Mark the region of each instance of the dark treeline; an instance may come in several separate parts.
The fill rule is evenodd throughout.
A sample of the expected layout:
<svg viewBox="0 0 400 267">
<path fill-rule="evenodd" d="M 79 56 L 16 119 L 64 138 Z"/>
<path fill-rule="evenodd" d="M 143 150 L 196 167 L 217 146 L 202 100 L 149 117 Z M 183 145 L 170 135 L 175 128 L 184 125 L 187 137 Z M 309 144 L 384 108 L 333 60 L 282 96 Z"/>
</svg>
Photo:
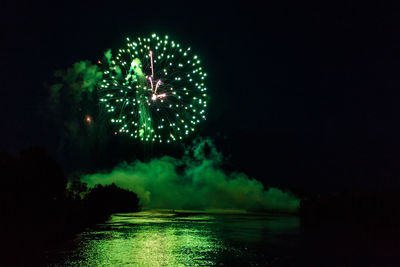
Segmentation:
<svg viewBox="0 0 400 267">
<path fill-rule="evenodd" d="M 1 228 L 2 240 L 0 249 L 5 254 L 0 261 L 0 265 L 19 265 L 32 264 L 32 262 L 45 262 L 43 252 L 60 242 L 73 238 L 75 234 L 96 223 L 103 223 L 113 212 L 132 212 L 140 210 L 139 199 L 135 193 L 121 189 L 114 185 L 104 186 L 99 185 L 89 190 L 85 184 L 80 182 L 79 177 L 75 177 L 72 181 L 68 180 L 59 164 L 41 148 L 31 148 L 24 151 L 17 158 L 5 152 L 0 153 L 0 177 Z"/>
<path fill-rule="evenodd" d="M 46 262 L 44 251 L 54 248 L 56 244 L 73 238 L 75 234 L 94 224 L 105 222 L 113 212 L 132 212 L 140 209 L 139 200 L 136 194 L 119 188 L 113 184 L 108 186 L 99 185 L 91 189 L 81 182 L 78 174 L 68 180 L 59 164 L 41 148 L 32 148 L 24 151 L 17 157 L 4 152 L 0 154 L 0 170 L 1 236 L 0 249 L 4 255 L 0 260 L 0 265 L 21 265 L 32 266 L 34 262 Z M 324 245 L 319 252 L 317 244 L 331 245 L 333 250 L 344 250 L 338 255 L 348 255 L 350 259 L 356 254 L 362 255 L 366 253 L 375 254 L 377 258 L 384 254 L 388 257 L 396 257 L 398 251 L 390 251 L 400 246 L 400 194 L 395 189 L 378 191 L 356 190 L 339 193 L 312 194 L 304 191 L 293 191 L 302 200 L 299 214 L 301 221 L 301 229 L 305 234 L 304 246 L 312 253 L 317 263 L 325 261 Z M 303 257 L 308 257 L 307 252 Z"/>
</svg>

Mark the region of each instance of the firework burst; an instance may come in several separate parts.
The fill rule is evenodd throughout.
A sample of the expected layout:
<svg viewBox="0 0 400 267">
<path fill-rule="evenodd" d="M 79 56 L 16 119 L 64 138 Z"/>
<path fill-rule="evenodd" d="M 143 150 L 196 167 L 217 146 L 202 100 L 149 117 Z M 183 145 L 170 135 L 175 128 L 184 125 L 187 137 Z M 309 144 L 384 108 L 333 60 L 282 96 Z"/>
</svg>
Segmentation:
<svg viewBox="0 0 400 267">
<path fill-rule="evenodd" d="M 205 112 L 207 105 L 207 98 L 205 82 L 206 74 L 202 68 L 200 59 L 192 52 L 190 47 L 186 49 L 166 36 L 163 38 L 153 33 L 149 38 L 138 38 L 133 41 L 127 38 L 127 48 L 119 49 L 115 56 L 111 56 L 111 51 L 107 51 L 103 60 L 99 62 L 103 69 L 103 77 L 98 84 L 98 92 L 100 103 L 109 116 L 110 122 L 115 125 L 115 134 L 125 134 L 144 141 L 161 143 L 179 141 L 195 131 L 197 124 L 206 119 Z"/>
</svg>

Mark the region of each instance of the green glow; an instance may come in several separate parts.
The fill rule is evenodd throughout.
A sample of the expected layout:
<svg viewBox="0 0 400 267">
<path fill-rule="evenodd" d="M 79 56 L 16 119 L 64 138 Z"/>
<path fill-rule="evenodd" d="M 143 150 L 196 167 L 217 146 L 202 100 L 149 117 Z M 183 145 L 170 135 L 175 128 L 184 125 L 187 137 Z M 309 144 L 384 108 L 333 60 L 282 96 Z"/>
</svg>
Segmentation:
<svg viewBox="0 0 400 267">
<path fill-rule="evenodd" d="M 215 223 L 209 221 L 210 217 L 204 215 L 196 219 L 198 224 L 203 225 L 203 227 L 181 227 L 185 224 L 176 223 L 172 223 L 171 219 L 163 215 L 151 214 L 147 216 L 148 212 L 142 212 L 131 216 L 125 216 L 113 215 L 111 219 L 106 223 L 113 225 L 113 229 L 103 232 L 95 232 L 97 238 L 81 236 L 80 239 L 86 241 L 80 249 L 78 255 L 71 256 L 65 261 L 66 266 L 195 266 L 199 265 L 206 266 L 212 265 L 215 260 L 216 255 L 223 247 L 221 243 L 212 235 L 211 229 L 207 229 L 207 224 Z"/>
<path fill-rule="evenodd" d="M 185 209 L 189 208 L 198 210 L 215 209 L 263 210 L 285 212 L 296 212 L 300 204 L 300 200 L 288 192 L 272 187 L 266 189 L 259 181 L 250 178 L 244 173 L 237 172 L 227 173 L 220 167 L 223 157 L 217 150 L 210 139 L 206 139 L 199 142 L 186 150 L 182 159 L 168 157 L 154 158 L 148 162 L 136 161 L 130 164 L 124 163 L 117 166 L 109 172 L 101 172 L 84 175 L 82 179 L 90 188 L 97 184 L 108 185 L 113 183 L 122 188 L 137 193 L 143 208 L 150 209 L 158 208 Z M 188 126 L 181 129 L 181 135 L 188 134 L 194 130 Z M 174 141 L 182 140 L 178 136 L 171 134 L 167 140 Z M 204 151 L 207 146 L 209 153 Z M 189 156 L 193 153 L 193 157 Z"/>
<path fill-rule="evenodd" d="M 54 266 L 277 266 L 266 264 L 275 261 L 277 248 L 284 251 L 289 247 L 285 242 L 297 242 L 300 232 L 300 222 L 297 216 L 277 216 L 253 213 L 249 214 L 245 212 L 234 210 L 214 210 L 205 214 L 198 211 L 178 210 L 178 215 L 165 209 L 133 213 L 115 214 L 104 224 L 92 227 L 78 236 L 74 240 L 74 246 L 68 246 L 61 250 L 63 257 L 60 262 L 55 263 Z M 60 250 L 56 249 L 56 254 L 61 255 Z M 284 256 L 283 263 L 287 262 Z M 266 259 L 270 259 L 268 263 Z"/>
<path fill-rule="evenodd" d="M 201 62 L 198 60 L 193 63 L 189 60 L 183 60 L 183 57 L 189 56 L 194 59 L 198 59 L 198 55 L 193 55 L 190 48 L 185 50 L 178 44 L 167 37 L 162 38 L 156 34 L 152 34 L 150 38 L 138 38 L 135 42 L 127 37 L 127 48 L 119 49 L 116 54 L 112 55 L 111 50 L 106 51 L 105 58 L 101 64 L 103 68 L 103 77 L 97 85 L 100 104 L 109 115 L 111 121 L 116 128 L 116 133 L 125 134 L 143 141 L 166 142 L 177 141 L 188 135 L 188 131 L 182 131 L 183 127 L 189 124 L 193 126 L 190 130 L 194 131 L 197 124 L 206 119 L 204 112 L 207 98 L 206 87 L 202 81 L 205 75 L 197 65 Z"/>
</svg>

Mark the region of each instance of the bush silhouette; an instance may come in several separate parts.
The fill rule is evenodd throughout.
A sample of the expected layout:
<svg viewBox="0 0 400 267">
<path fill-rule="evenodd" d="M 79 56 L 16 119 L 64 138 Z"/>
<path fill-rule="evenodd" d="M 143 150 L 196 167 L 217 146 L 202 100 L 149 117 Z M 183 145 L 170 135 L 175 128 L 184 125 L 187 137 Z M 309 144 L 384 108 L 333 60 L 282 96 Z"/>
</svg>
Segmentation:
<svg viewBox="0 0 400 267">
<path fill-rule="evenodd" d="M 86 185 L 80 181 L 79 176 L 73 177 L 67 190 L 68 179 L 64 174 L 61 166 L 42 148 L 37 147 L 23 150 L 18 158 L 6 152 L 0 152 L 0 200 L 2 207 L 2 219 L 0 223 L 0 231 L 3 241 L 0 247 L 3 251 L 7 251 L 6 256 L 0 262 L 0 266 L 3 263 L 15 265 L 31 265 L 32 261 L 42 261 L 42 252 L 56 243 L 72 238 L 76 233 L 93 224 L 104 222 L 113 212 L 131 212 L 139 210 L 139 199 L 135 193 L 121 189 L 114 185 L 104 186 L 99 185 L 89 190 Z M 14 257 L 20 254 L 22 250 L 25 257 Z"/>
<path fill-rule="evenodd" d="M 119 188 L 114 184 L 105 186 L 97 185 L 93 188 L 88 191 L 90 192 L 86 195 L 86 199 L 88 206 L 92 213 L 94 212 L 98 214 L 104 213 L 108 214 L 115 212 L 133 212 L 139 210 L 139 200 L 136 194 L 132 192 Z"/>
</svg>

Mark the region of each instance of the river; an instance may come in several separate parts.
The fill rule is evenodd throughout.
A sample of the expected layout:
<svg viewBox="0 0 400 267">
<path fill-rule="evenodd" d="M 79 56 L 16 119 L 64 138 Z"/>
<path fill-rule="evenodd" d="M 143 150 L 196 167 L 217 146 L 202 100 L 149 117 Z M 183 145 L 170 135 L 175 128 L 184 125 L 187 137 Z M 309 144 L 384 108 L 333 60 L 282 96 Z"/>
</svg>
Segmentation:
<svg viewBox="0 0 400 267">
<path fill-rule="evenodd" d="M 155 210 L 134 213 L 114 214 L 106 222 L 87 229 L 68 241 L 46 252 L 46 266 L 211 266 L 215 265 L 232 266 L 399 266 L 400 258 L 398 251 L 400 240 L 391 234 L 385 235 L 373 228 L 368 230 L 355 224 L 349 226 L 340 226 L 335 222 L 305 224 L 296 216 L 285 215 L 255 214 L 235 211 L 215 212 L 207 212 Z"/>
<path fill-rule="evenodd" d="M 286 216 L 251 214 L 232 212 L 217 213 L 213 212 L 205 214 L 187 211 L 167 211 L 145 211 L 136 213 L 114 214 L 106 223 L 97 225 L 77 235 L 75 239 L 68 242 L 57 248 L 47 252 L 48 265 L 57 266 L 179 266 L 240 265 L 244 266 L 285 265 L 294 263 L 297 249 L 299 245 L 299 219 L 295 216 Z"/>
</svg>

